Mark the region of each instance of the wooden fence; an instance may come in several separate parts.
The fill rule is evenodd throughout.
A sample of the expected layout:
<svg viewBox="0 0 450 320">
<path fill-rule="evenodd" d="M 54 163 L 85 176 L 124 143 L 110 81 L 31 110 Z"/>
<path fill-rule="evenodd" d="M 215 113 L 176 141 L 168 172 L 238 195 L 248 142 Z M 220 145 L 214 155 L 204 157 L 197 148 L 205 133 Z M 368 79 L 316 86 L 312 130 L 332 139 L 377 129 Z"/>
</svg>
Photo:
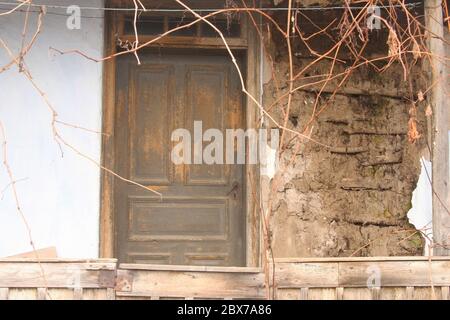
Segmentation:
<svg viewBox="0 0 450 320">
<path fill-rule="evenodd" d="M 396 299 L 408 300 L 417 299 L 449 299 L 450 273 L 450 259 L 446 257 L 434 257 L 430 260 L 426 257 L 384 257 L 382 258 L 344 258 L 312 259 L 277 259 L 275 266 L 275 290 L 277 299 L 315 300 L 319 299 L 338 300 L 363 300 Z"/>
<path fill-rule="evenodd" d="M 12 299 L 30 300 L 44 300 L 48 299 L 61 300 L 78 300 L 82 299 L 95 300 L 115 299 L 116 259 L 86 260 L 69 260 L 47 259 L 38 263 L 31 259 L 6 259 L 0 261 L 0 300 Z"/>
<path fill-rule="evenodd" d="M 217 267 L 176 266 L 138 265 L 122 264 L 119 266 L 116 293 L 118 299 L 265 299 L 264 275 L 259 268 L 243 268 L 235 267 L 231 268 Z"/>
<path fill-rule="evenodd" d="M 69 260 L 47 259 L 38 263 L 30 259 L 0 259 L 0 299 L 87 299 L 91 300 L 122 299 L 265 299 L 267 295 L 265 283 L 265 274 L 258 268 L 237 268 L 124 264 L 118 265 L 115 259 L 81 260 Z M 277 259 L 272 267 L 269 279 L 275 279 L 275 285 L 271 287 L 276 299 L 414 299 L 449 299 L 450 275 L 450 258 L 446 257 L 385 257 L 381 258 L 357 258 Z"/>
</svg>

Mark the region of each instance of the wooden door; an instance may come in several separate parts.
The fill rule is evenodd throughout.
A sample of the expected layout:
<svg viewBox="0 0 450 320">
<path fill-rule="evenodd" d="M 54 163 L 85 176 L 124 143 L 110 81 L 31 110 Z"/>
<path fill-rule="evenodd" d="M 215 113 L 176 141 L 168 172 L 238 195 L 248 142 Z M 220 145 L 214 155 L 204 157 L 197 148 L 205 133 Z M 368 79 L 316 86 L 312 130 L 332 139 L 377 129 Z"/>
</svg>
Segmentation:
<svg viewBox="0 0 450 320">
<path fill-rule="evenodd" d="M 194 121 L 202 121 L 203 132 L 210 128 L 216 128 L 222 131 L 225 138 L 225 129 L 243 128 L 245 121 L 243 111 L 243 99 L 238 75 L 229 57 L 224 53 L 173 51 L 163 51 L 140 53 L 140 67 L 132 55 L 118 57 L 116 73 L 116 130 L 114 134 L 117 170 L 120 175 L 161 192 L 163 198 L 137 186 L 116 180 L 114 190 L 115 250 L 120 262 L 137 263 L 233 266 L 245 266 L 245 214 L 244 201 L 245 191 L 244 165 L 207 164 L 187 164 L 175 165 L 171 160 L 171 150 L 177 142 L 171 142 L 171 133 L 178 128 L 187 128 L 194 137 Z M 210 143 L 204 142 L 203 147 Z"/>
</svg>

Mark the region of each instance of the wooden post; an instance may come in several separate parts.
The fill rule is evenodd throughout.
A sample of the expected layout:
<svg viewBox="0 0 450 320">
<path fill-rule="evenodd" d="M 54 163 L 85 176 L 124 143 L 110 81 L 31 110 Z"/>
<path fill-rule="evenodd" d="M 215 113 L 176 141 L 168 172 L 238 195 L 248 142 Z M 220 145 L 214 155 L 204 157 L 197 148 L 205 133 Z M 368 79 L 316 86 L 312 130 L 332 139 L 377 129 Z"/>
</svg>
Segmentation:
<svg viewBox="0 0 450 320">
<path fill-rule="evenodd" d="M 432 197 L 433 215 L 433 234 L 434 242 L 438 244 L 450 245 L 450 216 L 447 211 L 449 200 L 449 190 L 448 186 L 449 176 L 449 152 L 448 129 L 447 123 L 448 115 L 448 108 L 445 90 L 446 82 L 445 65 L 443 60 L 446 55 L 443 40 L 443 25 L 442 0 L 425 0 L 425 22 L 428 34 L 428 46 L 431 53 L 430 59 L 431 85 L 432 85 L 430 99 L 433 112 L 432 123 L 432 145 L 431 149 L 432 153 L 432 184 L 434 192 Z M 450 255 L 450 250 L 437 246 L 434 250 L 433 255 Z"/>
</svg>

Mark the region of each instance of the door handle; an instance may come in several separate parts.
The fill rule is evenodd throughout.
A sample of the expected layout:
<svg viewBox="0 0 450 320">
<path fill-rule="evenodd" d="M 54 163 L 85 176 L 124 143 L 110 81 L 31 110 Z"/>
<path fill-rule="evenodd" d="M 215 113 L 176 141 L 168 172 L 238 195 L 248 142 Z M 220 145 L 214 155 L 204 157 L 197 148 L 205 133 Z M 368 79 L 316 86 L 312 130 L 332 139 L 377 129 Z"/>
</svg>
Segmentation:
<svg viewBox="0 0 450 320">
<path fill-rule="evenodd" d="M 238 182 L 234 182 L 232 185 L 232 188 L 231 189 L 227 194 L 228 197 L 232 192 L 233 194 L 233 198 L 236 199 L 237 197 L 237 192 L 239 188 L 239 184 Z"/>
</svg>

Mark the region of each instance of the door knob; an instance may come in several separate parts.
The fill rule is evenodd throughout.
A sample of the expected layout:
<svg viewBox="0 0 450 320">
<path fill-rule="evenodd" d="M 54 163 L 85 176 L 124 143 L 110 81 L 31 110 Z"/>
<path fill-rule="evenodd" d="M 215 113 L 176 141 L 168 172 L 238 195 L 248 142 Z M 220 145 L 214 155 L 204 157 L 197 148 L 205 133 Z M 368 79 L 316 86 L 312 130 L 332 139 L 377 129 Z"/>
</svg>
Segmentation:
<svg viewBox="0 0 450 320">
<path fill-rule="evenodd" d="M 228 196 L 233 193 L 233 198 L 236 199 L 237 197 L 237 192 L 239 188 L 239 184 L 238 182 L 234 182 L 232 185 L 232 186 L 231 190 L 227 193 L 227 197 Z"/>
</svg>

